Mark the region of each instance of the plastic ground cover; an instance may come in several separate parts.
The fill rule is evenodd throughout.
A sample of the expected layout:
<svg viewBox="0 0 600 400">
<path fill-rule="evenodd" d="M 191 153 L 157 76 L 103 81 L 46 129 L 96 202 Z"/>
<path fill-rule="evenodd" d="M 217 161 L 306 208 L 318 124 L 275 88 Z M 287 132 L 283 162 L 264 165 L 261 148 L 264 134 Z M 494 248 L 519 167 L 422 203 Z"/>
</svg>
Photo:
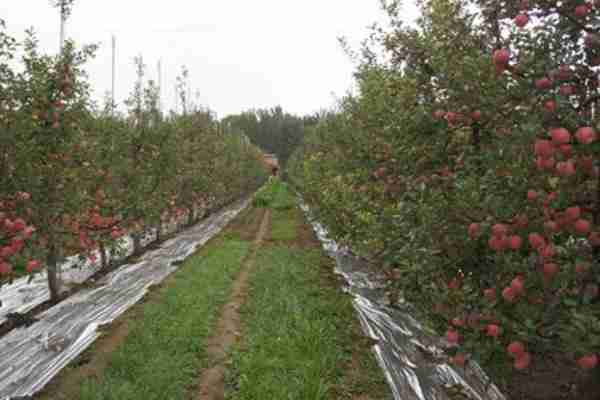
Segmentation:
<svg viewBox="0 0 600 400">
<path fill-rule="evenodd" d="M 0 324 L 6 322 L 9 314 L 18 313 L 26 313 L 50 299 L 46 272 L 42 272 L 35 275 L 30 283 L 28 276 L 16 279 L 12 284 L 6 284 L 0 287 Z M 86 257 L 82 262 L 78 255 L 70 256 L 59 266 L 63 292 L 70 289 L 72 285 L 84 283 L 97 272 L 101 267 L 99 251 L 94 251 L 97 262 L 92 262 Z M 121 239 L 119 246 L 122 250 L 119 254 L 112 257 L 108 254 L 108 261 L 126 258 L 134 252 L 132 237 L 126 236 Z M 140 243 L 142 247 L 145 247 L 156 239 L 156 229 L 152 229 L 142 236 Z M 178 226 L 169 226 L 169 232 L 175 231 Z"/>
<path fill-rule="evenodd" d="M 113 321 L 142 298 L 151 286 L 158 284 L 177 269 L 180 263 L 222 230 L 238 213 L 248 206 L 250 200 L 246 199 L 212 215 L 205 220 L 163 243 L 159 248 L 149 251 L 142 255 L 136 263 L 124 265 L 96 282 L 91 287 L 84 289 L 41 314 L 37 316 L 38 322 L 28 327 L 15 329 L 0 339 L 0 399 L 5 400 L 27 398 L 38 392 L 71 361 L 73 360 L 97 339 L 100 335 L 98 328 Z"/>
<path fill-rule="evenodd" d="M 503 395 L 476 362 L 469 362 L 467 368 L 457 368 L 449 364 L 442 349 L 445 343 L 443 339 L 427 332 L 421 324 L 412 316 L 410 304 L 392 308 L 386 305 L 383 280 L 369 269 L 364 261 L 353 255 L 349 249 L 340 246 L 328 236 L 328 230 L 312 217 L 308 206 L 300 201 L 301 207 L 310 221 L 324 249 L 336 262 L 336 272 L 345 278 L 347 291 L 353 296 L 353 303 L 364 332 L 377 342 L 373 347 L 377 360 L 385 375 L 395 400 L 447 400 L 458 399 L 489 400 L 506 400 Z"/>
</svg>

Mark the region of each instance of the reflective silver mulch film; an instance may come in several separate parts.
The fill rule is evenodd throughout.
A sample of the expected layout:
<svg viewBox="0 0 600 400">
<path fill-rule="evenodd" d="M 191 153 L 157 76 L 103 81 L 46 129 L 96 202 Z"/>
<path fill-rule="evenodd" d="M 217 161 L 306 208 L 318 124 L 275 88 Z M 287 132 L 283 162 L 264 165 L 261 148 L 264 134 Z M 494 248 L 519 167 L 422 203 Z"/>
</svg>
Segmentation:
<svg viewBox="0 0 600 400">
<path fill-rule="evenodd" d="M 6 284 L 0 287 L 0 324 L 6 322 L 8 314 L 17 313 L 26 313 L 50 299 L 46 272 L 42 271 L 34 276 L 30 282 L 27 276 L 16 279 L 12 284 Z M 78 255 L 67 257 L 65 261 L 59 266 L 62 285 L 61 290 L 67 291 L 75 284 L 80 284 L 86 281 L 101 269 L 100 254 L 97 249 L 93 254 L 97 257 L 95 262 L 91 262 L 89 258 L 79 259 Z M 108 261 L 125 259 L 134 252 L 133 241 L 129 235 L 120 239 L 119 248 L 119 253 L 112 256 L 108 253 Z M 140 243 L 142 248 L 155 241 L 157 230 L 152 228 L 142 236 Z M 163 234 L 169 234 L 177 231 L 184 222 L 184 220 L 174 221 L 163 229 Z"/>
<path fill-rule="evenodd" d="M 203 221 L 162 244 L 159 248 L 147 252 L 134 264 L 125 265 L 94 283 L 90 288 L 84 289 L 43 313 L 37 316 L 39 321 L 29 327 L 16 329 L 0 339 L 0 399 L 7 400 L 22 397 L 31 396 L 39 391 L 63 368 L 80 354 L 99 336 L 98 327 L 109 324 L 143 297 L 151 286 L 158 284 L 178 268 L 179 263 L 217 234 L 241 211 L 249 204 L 250 200 L 244 200 L 214 214 Z"/>
<path fill-rule="evenodd" d="M 324 249 L 336 262 L 336 272 L 345 278 L 347 291 L 353 295 L 353 303 L 364 331 L 371 338 L 377 342 L 373 348 L 378 362 L 381 367 L 390 386 L 395 400 L 450 400 L 454 399 L 493 400 L 504 400 L 505 398 L 476 362 L 470 362 L 467 368 L 458 368 L 450 365 L 442 350 L 444 340 L 426 331 L 422 325 L 411 316 L 411 309 L 409 305 L 393 308 L 386 305 L 384 285 L 381 279 L 367 268 L 365 262 L 352 254 L 348 249 L 340 247 L 335 241 L 329 238 L 327 230 L 318 222 L 311 218 L 308 206 L 301 201 L 300 205 L 310 221 Z"/>
</svg>

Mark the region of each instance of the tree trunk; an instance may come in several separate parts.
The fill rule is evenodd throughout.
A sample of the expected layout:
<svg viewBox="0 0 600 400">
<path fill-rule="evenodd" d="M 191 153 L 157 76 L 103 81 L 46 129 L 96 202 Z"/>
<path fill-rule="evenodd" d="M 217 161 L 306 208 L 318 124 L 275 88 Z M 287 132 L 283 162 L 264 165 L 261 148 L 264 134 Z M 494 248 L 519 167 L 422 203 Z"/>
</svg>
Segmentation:
<svg viewBox="0 0 600 400">
<path fill-rule="evenodd" d="M 101 265 L 102 269 L 106 269 L 108 265 L 107 252 L 107 250 L 104 244 L 102 243 L 100 243 L 99 249 L 101 260 Z"/>
<path fill-rule="evenodd" d="M 189 210 L 188 217 L 187 226 L 191 226 L 194 224 L 195 220 L 194 215 L 194 211 L 193 207 L 190 207 Z"/>
<path fill-rule="evenodd" d="M 58 268 L 58 258 L 56 246 L 53 242 L 53 239 L 50 239 L 49 248 L 46 260 L 47 266 L 47 270 L 48 284 L 50 292 L 50 299 L 52 303 L 58 301 L 60 294 L 60 280 Z"/>
<path fill-rule="evenodd" d="M 141 253 L 141 239 L 142 233 L 140 232 L 134 232 L 132 235 L 133 242 L 134 248 L 134 254 L 136 255 Z"/>
</svg>

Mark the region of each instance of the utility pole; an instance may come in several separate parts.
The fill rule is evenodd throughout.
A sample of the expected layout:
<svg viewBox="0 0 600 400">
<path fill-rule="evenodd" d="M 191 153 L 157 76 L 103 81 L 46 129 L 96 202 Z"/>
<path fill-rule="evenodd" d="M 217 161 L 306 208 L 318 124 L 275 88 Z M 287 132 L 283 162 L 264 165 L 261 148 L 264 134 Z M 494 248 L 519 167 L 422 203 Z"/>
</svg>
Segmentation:
<svg viewBox="0 0 600 400">
<path fill-rule="evenodd" d="M 115 92 L 116 60 L 116 39 L 115 35 L 112 35 L 112 81 L 111 100 L 112 104 L 111 105 L 111 110 L 114 116 L 115 109 L 116 107 L 115 96 Z"/>
<path fill-rule="evenodd" d="M 159 113 L 162 112 L 162 68 L 161 61 L 159 58 L 158 65 L 158 105 Z"/>
<path fill-rule="evenodd" d="M 65 30 L 67 9 L 67 5 L 65 0 L 61 0 L 60 7 L 59 6 L 60 16 L 60 36 L 59 40 L 60 40 L 59 44 L 60 54 L 62 57 L 64 47 L 65 35 Z"/>
</svg>

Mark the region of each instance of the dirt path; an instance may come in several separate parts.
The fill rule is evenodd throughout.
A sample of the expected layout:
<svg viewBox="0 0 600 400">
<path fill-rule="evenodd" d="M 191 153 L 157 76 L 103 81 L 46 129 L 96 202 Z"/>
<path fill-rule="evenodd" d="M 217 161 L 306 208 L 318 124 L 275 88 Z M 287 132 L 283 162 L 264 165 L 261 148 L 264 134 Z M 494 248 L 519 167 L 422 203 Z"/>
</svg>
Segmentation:
<svg viewBox="0 0 600 400">
<path fill-rule="evenodd" d="M 237 278 L 232 287 L 231 300 L 222 309 L 217 325 L 215 334 L 207 341 L 207 353 L 212 363 L 211 367 L 203 371 L 200 378 L 198 394 L 195 398 L 199 400 L 223 400 L 225 396 L 225 376 L 227 369 L 228 354 L 230 347 L 239 340 L 241 335 L 241 319 L 239 310 L 246 300 L 248 294 L 249 274 L 255 263 L 256 255 L 269 229 L 271 217 L 271 210 L 267 209 L 263 215 L 262 222 L 254 240 L 252 249 L 250 254 L 246 259 Z"/>
</svg>

